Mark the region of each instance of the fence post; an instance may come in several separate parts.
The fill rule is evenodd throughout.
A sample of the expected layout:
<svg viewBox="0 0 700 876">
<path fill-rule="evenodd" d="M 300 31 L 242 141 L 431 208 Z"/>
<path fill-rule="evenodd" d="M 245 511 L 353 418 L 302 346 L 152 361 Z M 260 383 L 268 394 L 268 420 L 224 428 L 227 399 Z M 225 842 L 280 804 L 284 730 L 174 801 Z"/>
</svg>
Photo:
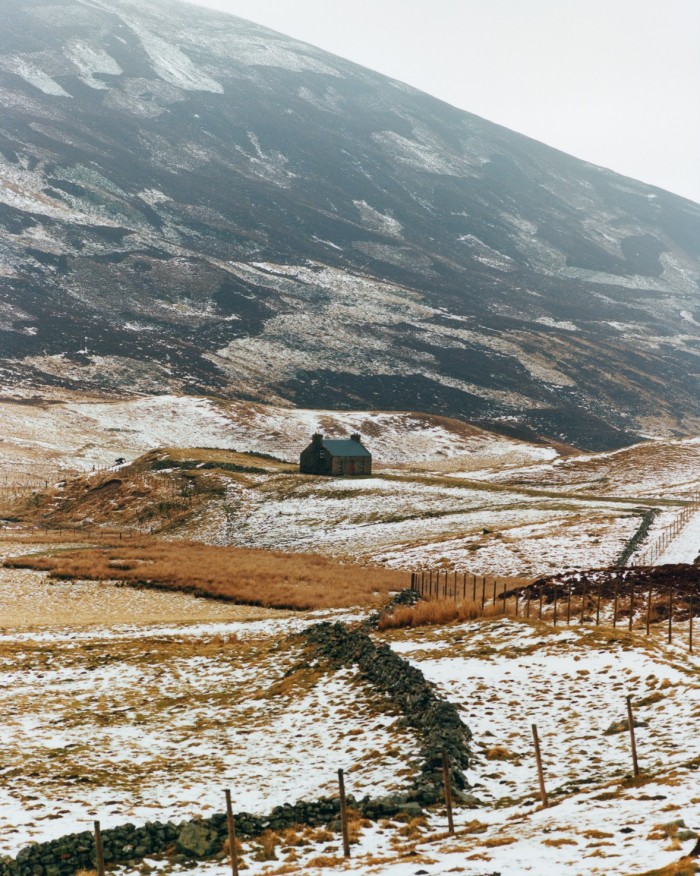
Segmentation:
<svg viewBox="0 0 700 876">
<path fill-rule="evenodd" d="M 476 602 L 476 584 L 477 578 L 476 574 L 473 573 L 473 602 Z"/>
<path fill-rule="evenodd" d="M 600 613 L 601 597 L 602 585 L 599 579 L 597 591 L 596 618 L 596 627 L 598 627 L 600 623 Z"/>
<path fill-rule="evenodd" d="M 651 609 L 652 601 L 652 578 L 650 573 L 647 604 L 646 627 L 646 635 L 649 636 L 650 632 Z"/>
<path fill-rule="evenodd" d="M 345 858 L 350 858 L 350 849 L 347 814 L 347 810 L 344 781 L 344 773 L 342 769 L 338 769 L 338 775 L 340 802 L 341 825 L 343 844 L 343 853 Z"/>
<path fill-rule="evenodd" d="M 582 582 L 582 590 L 580 612 L 580 617 L 579 622 L 581 626 L 584 622 L 585 609 L 586 589 L 586 583 L 585 578 Z"/>
<path fill-rule="evenodd" d="M 456 604 L 458 598 L 457 595 L 457 572 L 455 569 L 454 576 L 454 600 Z"/>
<path fill-rule="evenodd" d="M 99 820 L 94 820 L 95 855 L 97 876 L 105 876 L 104 855 L 102 838 L 100 824 Z"/>
<path fill-rule="evenodd" d="M 485 608 L 486 590 L 486 576 L 482 575 L 482 598 L 481 602 L 482 616 L 483 616 Z"/>
<path fill-rule="evenodd" d="M 537 765 L 540 794 L 541 800 L 543 807 L 548 807 L 548 798 L 545 786 L 539 739 L 536 724 L 531 724 Z"/>
<path fill-rule="evenodd" d="M 569 582 L 567 597 L 567 626 L 571 625 L 570 624 L 571 616 L 571 607 L 572 591 L 573 587 L 572 582 Z"/>
<path fill-rule="evenodd" d="M 463 602 L 466 602 L 466 594 L 467 578 L 467 574 L 465 571 L 463 574 L 463 597 L 462 595 Z"/>
<path fill-rule="evenodd" d="M 619 586 L 619 582 L 616 578 L 615 584 L 614 597 L 613 623 L 615 629 L 617 622 L 618 600 Z"/>
<path fill-rule="evenodd" d="M 669 611 L 668 634 L 668 644 L 672 643 L 672 622 L 673 600 L 673 585 L 671 585 L 669 592 Z"/>
<path fill-rule="evenodd" d="M 633 761 L 634 777 L 639 776 L 639 769 L 637 755 L 636 742 L 634 730 L 634 721 L 632 707 L 631 703 L 632 695 L 626 695 L 627 704 L 628 720 Z"/>
<path fill-rule="evenodd" d="M 544 585 L 540 584 L 539 593 L 539 609 L 538 620 L 542 621 L 543 607 L 543 586 Z"/>
<path fill-rule="evenodd" d="M 630 606 L 629 626 L 628 628 L 631 633 L 633 629 L 634 603 L 634 580 L 631 576 L 630 593 Z"/>
<path fill-rule="evenodd" d="M 692 653 L 693 651 L 693 600 L 692 583 L 691 588 L 689 604 L 689 652 Z"/>
<path fill-rule="evenodd" d="M 497 579 L 498 578 L 494 577 L 493 582 L 493 594 L 492 603 L 495 608 L 496 603 L 497 589 Z"/>
<path fill-rule="evenodd" d="M 445 802 L 447 811 L 448 825 L 448 833 L 454 835 L 454 827 L 452 803 L 452 793 L 450 777 L 450 771 L 448 757 L 446 752 L 443 748 L 442 755 L 442 762 Z"/>
<path fill-rule="evenodd" d="M 556 628 L 557 625 L 557 616 L 558 594 L 558 587 L 555 581 L 554 588 L 553 613 L 553 623 Z"/>
<path fill-rule="evenodd" d="M 235 823 L 232 807 L 230 790 L 225 790 L 227 822 L 229 845 L 229 854 L 232 876 L 239 876 L 238 863 L 238 854 Z"/>
</svg>

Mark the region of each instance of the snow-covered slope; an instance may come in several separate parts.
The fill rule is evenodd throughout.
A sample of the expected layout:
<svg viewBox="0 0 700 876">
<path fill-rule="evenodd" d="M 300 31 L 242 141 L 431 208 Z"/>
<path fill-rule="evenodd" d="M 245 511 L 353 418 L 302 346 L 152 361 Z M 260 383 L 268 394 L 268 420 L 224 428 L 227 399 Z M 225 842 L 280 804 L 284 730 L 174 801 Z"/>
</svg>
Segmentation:
<svg viewBox="0 0 700 876">
<path fill-rule="evenodd" d="M 599 449 L 626 444 L 637 434 L 693 433 L 698 427 L 697 357 L 700 206 L 586 164 L 307 45 L 233 17 L 168 0 L 5 0 L 0 38 L 0 383 L 151 392 L 186 391 L 319 408 L 423 410 Z"/>
</svg>

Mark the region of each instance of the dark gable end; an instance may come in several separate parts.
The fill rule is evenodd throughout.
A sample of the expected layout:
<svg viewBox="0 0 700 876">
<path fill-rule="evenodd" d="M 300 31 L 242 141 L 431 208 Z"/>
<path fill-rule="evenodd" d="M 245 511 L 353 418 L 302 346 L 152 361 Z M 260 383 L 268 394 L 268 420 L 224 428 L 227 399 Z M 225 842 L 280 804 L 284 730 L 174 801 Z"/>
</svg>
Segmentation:
<svg viewBox="0 0 700 876">
<path fill-rule="evenodd" d="M 325 439 L 321 434 L 317 433 L 312 436 L 311 444 L 300 454 L 300 472 L 306 474 L 337 476 L 371 476 L 372 455 L 362 444 L 360 435 L 356 433 L 352 435 L 350 439 Z"/>
</svg>

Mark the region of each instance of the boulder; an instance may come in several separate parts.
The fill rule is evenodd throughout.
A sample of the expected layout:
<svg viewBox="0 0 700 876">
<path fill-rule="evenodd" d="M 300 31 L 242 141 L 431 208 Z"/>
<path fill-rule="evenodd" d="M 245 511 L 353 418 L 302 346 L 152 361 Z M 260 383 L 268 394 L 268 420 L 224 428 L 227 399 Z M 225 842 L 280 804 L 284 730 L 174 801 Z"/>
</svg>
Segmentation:
<svg viewBox="0 0 700 876">
<path fill-rule="evenodd" d="M 205 858 L 220 850 L 220 844 L 217 832 L 207 825 L 193 821 L 185 824 L 182 828 L 177 839 L 177 850 L 184 854 L 196 858 Z"/>
</svg>

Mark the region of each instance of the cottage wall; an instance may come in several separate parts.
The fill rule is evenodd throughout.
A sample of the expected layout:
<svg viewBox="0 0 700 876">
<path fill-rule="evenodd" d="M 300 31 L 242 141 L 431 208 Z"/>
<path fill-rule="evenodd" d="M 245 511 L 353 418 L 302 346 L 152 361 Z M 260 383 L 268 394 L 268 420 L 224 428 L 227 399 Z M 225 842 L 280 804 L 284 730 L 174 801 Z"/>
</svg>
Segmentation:
<svg viewBox="0 0 700 876">
<path fill-rule="evenodd" d="M 332 475 L 332 459 L 329 453 L 324 449 L 311 444 L 300 454 L 300 472 L 307 474 L 328 475 Z"/>
<path fill-rule="evenodd" d="M 331 474 L 336 476 L 371 475 L 371 458 L 362 456 L 356 457 L 332 457 Z"/>
</svg>

